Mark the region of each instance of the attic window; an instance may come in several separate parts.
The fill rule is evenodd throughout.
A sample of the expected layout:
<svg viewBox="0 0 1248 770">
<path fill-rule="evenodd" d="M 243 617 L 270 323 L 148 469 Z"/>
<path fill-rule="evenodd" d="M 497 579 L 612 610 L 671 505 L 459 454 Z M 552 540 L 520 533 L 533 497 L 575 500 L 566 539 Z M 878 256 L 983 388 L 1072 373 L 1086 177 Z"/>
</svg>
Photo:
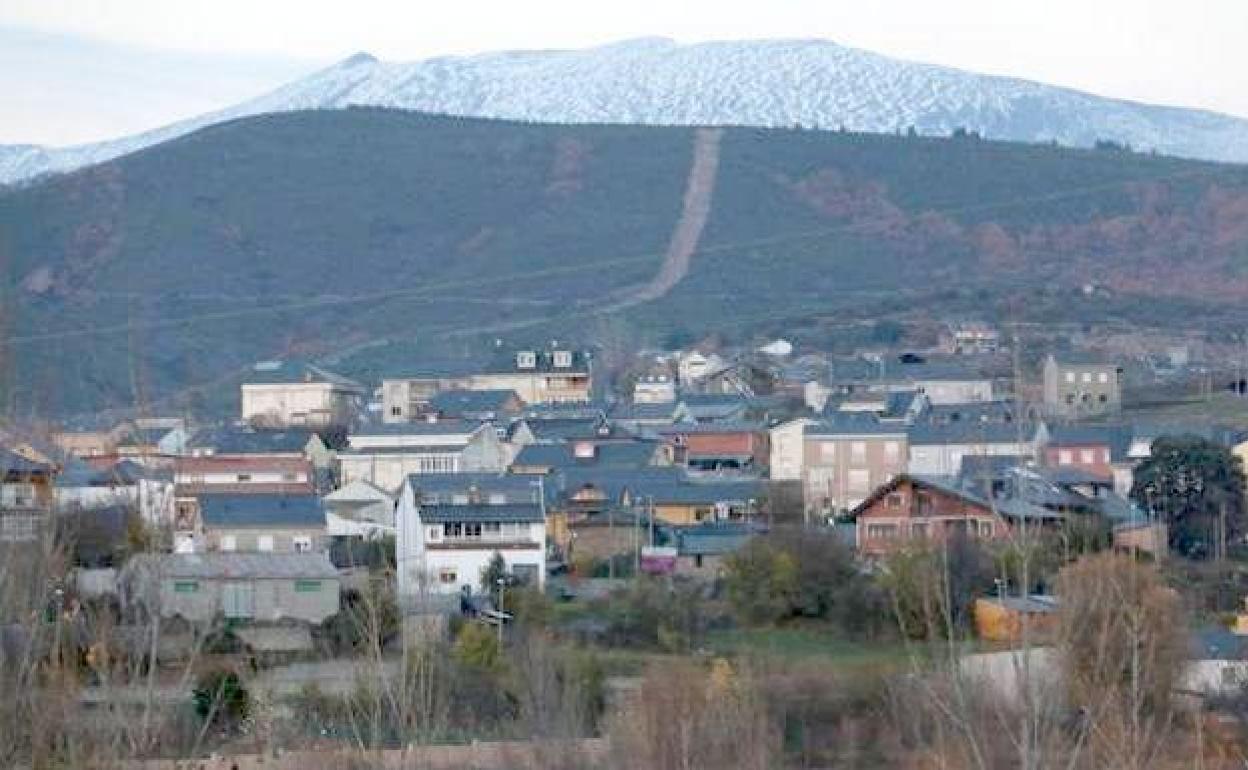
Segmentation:
<svg viewBox="0 0 1248 770">
<path fill-rule="evenodd" d="M 572 365 L 572 355 L 571 351 L 565 350 L 556 350 L 553 354 L 553 362 L 555 367 L 560 368 L 570 368 Z"/>
<path fill-rule="evenodd" d="M 516 355 L 516 366 L 520 369 L 534 369 L 536 366 L 536 353 L 533 351 L 519 351 Z"/>
</svg>

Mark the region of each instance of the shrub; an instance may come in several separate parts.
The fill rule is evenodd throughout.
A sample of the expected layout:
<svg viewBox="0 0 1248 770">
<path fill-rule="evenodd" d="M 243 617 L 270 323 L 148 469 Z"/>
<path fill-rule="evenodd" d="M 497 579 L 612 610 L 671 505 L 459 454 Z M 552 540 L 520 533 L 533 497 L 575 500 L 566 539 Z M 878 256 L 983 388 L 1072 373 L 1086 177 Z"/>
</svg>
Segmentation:
<svg viewBox="0 0 1248 770">
<path fill-rule="evenodd" d="M 201 674 L 197 681 L 192 694 L 196 714 L 202 719 L 210 723 L 227 726 L 235 726 L 247 717 L 250 711 L 250 696 L 241 679 L 235 671 L 222 669 L 214 669 Z"/>
</svg>

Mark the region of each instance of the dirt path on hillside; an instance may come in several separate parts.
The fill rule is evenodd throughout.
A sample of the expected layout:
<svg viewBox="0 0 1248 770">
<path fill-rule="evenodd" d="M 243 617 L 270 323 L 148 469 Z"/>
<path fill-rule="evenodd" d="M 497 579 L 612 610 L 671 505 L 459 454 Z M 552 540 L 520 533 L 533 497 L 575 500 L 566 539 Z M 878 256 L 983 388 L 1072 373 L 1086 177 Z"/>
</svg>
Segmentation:
<svg viewBox="0 0 1248 770">
<path fill-rule="evenodd" d="M 681 215 L 674 229 L 660 270 L 649 283 L 638 288 L 627 290 L 623 297 L 608 306 L 612 312 L 663 297 L 686 276 L 709 216 L 719 163 L 722 128 L 701 128 L 695 132 L 693 158 L 684 195 Z"/>
</svg>

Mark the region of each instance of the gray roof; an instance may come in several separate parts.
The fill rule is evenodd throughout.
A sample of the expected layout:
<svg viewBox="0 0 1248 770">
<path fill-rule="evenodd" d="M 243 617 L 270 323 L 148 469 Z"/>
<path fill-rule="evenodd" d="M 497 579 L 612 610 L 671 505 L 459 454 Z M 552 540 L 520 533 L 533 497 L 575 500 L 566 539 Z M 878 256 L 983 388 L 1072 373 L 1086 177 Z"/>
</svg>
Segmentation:
<svg viewBox="0 0 1248 770">
<path fill-rule="evenodd" d="M 293 361 L 270 361 L 257 363 L 247 374 L 244 382 L 254 384 L 290 384 L 306 382 L 326 383 L 347 389 L 362 390 L 362 385 L 350 379 L 308 363 Z"/>
<path fill-rule="evenodd" d="M 640 420 L 656 421 L 663 420 L 670 420 L 674 418 L 679 404 L 675 401 L 662 403 L 645 403 L 619 402 L 610 409 L 610 419 L 615 420 L 633 421 Z"/>
<path fill-rule="evenodd" d="M 316 434 L 313 430 L 290 429 L 275 430 L 224 428 L 225 429 L 198 431 L 188 444 L 193 448 L 212 449 L 215 453 L 224 455 L 235 454 L 261 454 L 265 453 L 286 454 L 302 454 L 308 443 Z"/>
<path fill-rule="evenodd" d="M 435 395 L 430 401 L 431 406 L 440 413 L 448 415 L 496 413 L 504 410 L 508 404 L 519 401 L 518 394 L 512 389 L 493 389 L 491 390 L 453 390 L 443 391 Z"/>
<path fill-rule="evenodd" d="M 594 444 L 594 453 L 592 457 L 583 458 L 576 456 L 576 450 L 579 442 L 552 444 L 534 444 L 525 446 L 516 457 L 512 465 L 556 468 L 575 467 L 605 467 L 638 468 L 650 465 L 658 449 L 658 444 L 650 441 L 639 440 L 635 441 L 608 441 Z"/>
<path fill-rule="evenodd" d="M 406 482 L 416 493 L 442 496 L 445 495 L 464 494 L 475 491 L 486 495 L 493 494 L 503 494 L 511 498 L 537 499 L 539 480 L 531 475 L 516 475 L 487 472 L 468 472 L 466 473 L 446 473 L 412 474 L 407 477 Z M 547 481 L 539 485 L 544 487 L 549 491 L 552 485 Z"/>
<path fill-rule="evenodd" d="M 537 503 L 507 503 L 505 504 L 471 504 L 463 505 L 449 504 L 421 505 L 419 509 L 420 520 L 427 523 L 464 522 L 534 523 L 544 521 L 542 506 Z"/>
<path fill-rule="evenodd" d="M 385 436 L 442 436 L 460 434 L 473 435 L 484 426 L 485 422 L 474 420 L 451 420 L 419 421 L 400 423 L 370 425 L 352 432 L 350 437 Z"/>
<path fill-rule="evenodd" d="M 312 527 L 324 527 L 326 519 L 320 499 L 314 495 L 228 494 L 205 494 L 198 497 L 201 518 L 205 526 L 217 528 Z"/>
<path fill-rule="evenodd" d="M 566 348 L 556 348 L 552 350 L 534 349 L 530 351 L 535 353 L 535 366 L 530 368 L 521 368 L 516 365 L 516 354 L 522 350 L 516 350 L 501 354 L 484 367 L 485 373 L 499 373 L 560 372 L 584 374 L 590 369 L 590 356 L 588 352 L 583 350 L 570 350 Z M 567 367 L 555 367 L 554 362 L 554 350 L 568 351 L 572 353 L 571 366 Z"/>
<path fill-rule="evenodd" d="M 215 552 L 184 554 L 143 554 L 133 557 L 127 567 L 156 573 L 167 579 L 224 579 L 235 578 L 268 579 L 336 579 L 339 575 L 325 553 L 263 553 Z"/>
<path fill-rule="evenodd" d="M 893 424 L 881 423 L 874 414 L 851 412 L 836 412 L 827 415 L 822 419 L 805 425 L 803 431 L 805 435 L 856 435 L 871 436 L 906 435 L 906 427 Z"/>
<path fill-rule="evenodd" d="M 31 460 L 13 451 L 0 447 L 0 473 L 15 473 L 20 474 L 43 473 L 51 473 L 56 469 L 51 465 Z"/>
<path fill-rule="evenodd" d="M 700 524 L 688 527 L 673 528 L 672 533 L 680 556 L 718 556 L 735 552 L 743 546 L 753 537 L 760 532 L 759 528 L 746 524 L 730 522 Z"/>
</svg>

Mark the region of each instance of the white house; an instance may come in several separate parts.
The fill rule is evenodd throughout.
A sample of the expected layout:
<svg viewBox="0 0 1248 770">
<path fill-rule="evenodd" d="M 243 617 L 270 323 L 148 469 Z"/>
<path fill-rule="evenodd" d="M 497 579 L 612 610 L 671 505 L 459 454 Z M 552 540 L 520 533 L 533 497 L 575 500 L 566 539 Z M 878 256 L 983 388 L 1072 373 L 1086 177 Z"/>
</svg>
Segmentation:
<svg viewBox="0 0 1248 770">
<path fill-rule="evenodd" d="M 661 375 L 648 375 L 638 378 L 634 384 L 633 395 L 633 404 L 662 404 L 675 402 L 676 396 L 675 381 L 671 376 Z"/>
<path fill-rule="evenodd" d="M 326 514 L 328 536 L 374 537 L 378 534 L 393 533 L 395 522 L 395 497 L 389 493 L 362 479 L 358 479 L 323 497 Z"/>
<path fill-rule="evenodd" d="M 383 490 L 398 490 L 407 476 L 414 474 L 490 471 L 500 472 L 506 468 L 510 458 L 508 447 L 500 439 L 494 426 L 488 423 L 452 421 L 432 421 L 375 426 L 349 436 L 349 448 L 339 453 L 341 482 L 344 486 L 361 479 Z"/>
<path fill-rule="evenodd" d="M 358 383 L 316 367 L 285 362 L 263 362 L 256 365 L 241 387 L 241 419 L 246 423 L 266 427 L 307 426 L 318 427 L 349 424 L 365 397 L 365 389 Z"/>
<path fill-rule="evenodd" d="M 411 476 L 403 486 L 397 508 L 397 533 L 396 552 L 399 597 L 407 604 L 429 596 L 447 596 L 481 591 L 481 573 L 497 552 L 503 557 L 508 571 L 519 580 L 543 588 L 546 572 L 546 530 L 543 506 L 540 501 L 490 503 L 486 497 L 477 497 L 466 503 L 423 503 L 419 489 L 419 476 Z"/>
<path fill-rule="evenodd" d="M 690 385 L 700 381 L 712 373 L 724 369 L 725 361 L 716 354 L 705 355 L 695 350 L 681 356 L 677 364 L 678 378 L 681 385 Z"/>
</svg>

